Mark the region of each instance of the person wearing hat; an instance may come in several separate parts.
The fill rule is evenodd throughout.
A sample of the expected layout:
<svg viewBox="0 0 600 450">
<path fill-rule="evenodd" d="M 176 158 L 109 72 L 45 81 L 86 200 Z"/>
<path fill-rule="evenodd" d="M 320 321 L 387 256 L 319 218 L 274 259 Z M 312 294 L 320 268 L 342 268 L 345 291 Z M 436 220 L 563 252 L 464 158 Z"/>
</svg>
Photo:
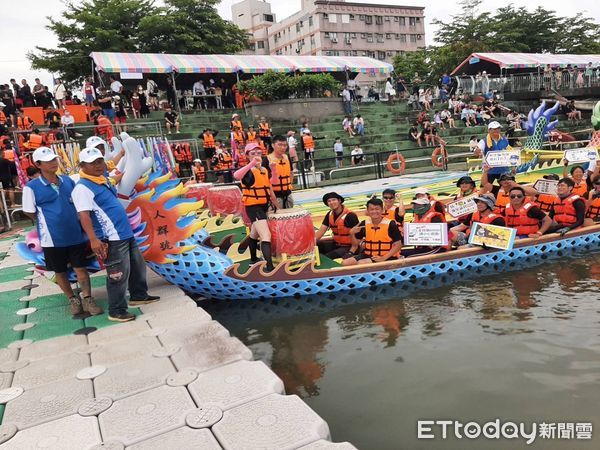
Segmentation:
<svg viewBox="0 0 600 450">
<path fill-rule="evenodd" d="M 405 208 L 401 197 L 398 205 L 396 205 L 396 190 L 387 188 L 382 192 L 382 196 L 384 207 L 384 217 L 395 221 L 399 225 L 403 224 L 405 212 Z"/>
<path fill-rule="evenodd" d="M 235 112 L 232 116 L 230 123 L 230 129 L 232 132 L 237 128 L 241 130 L 245 129 L 244 128 L 240 118 L 240 115 L 236 113 Z"/>
<path fill-rule="evenodd" d="M 39 177 L 30 181 L 23 189 L 23 211 L 36 223 L 39 239 L 44 253 L 45 265 L 47 269 L 55 272 L 57 284 L 69 300 L 71 314 L 76 316 L 85 312 L 94 315 L 102 314 L 103 310 L 97 305 L 91 294 L 90 278 L 86 268 L 87 262 L 86 253 L 88 241 L 79 221 L 77 213 L 71 198 L 76 183 L 67 175 L 57 175 L 59 168 L 58 156 L 49 147 L 40 147 L 33 152 L 32 160 L 42 173 Z M 69 265 L 74 269 L 84 299 L 74 293 L 68 278 Z"/>
<path fill-rule="evenodd" d="M 109 145 L 105 140 L 98 136 L 91 136 L 86 141 L 86 148 L 97 148 L 105 158 L 105 163 L 107 171 L 106 175 L 110 175 L 113 184 L 119 183 L 124 174 L 119 171 L 116 167 L 117 165 L 125 155 L 125 149 L 123 148 L 111 159 L 106 159 L 106 153 L 109 149 Z"/>
<path fill-rule="evenodd" d="M 267 148 L 269 152 L 272 151 L 272 131 L 270 125 L 265 117 L 261 117 L 259 124 L 259 136 L 262 140 Z"/>
<path fill-rule="evenodd" d="M 384 205 L 382 200 L 377 198 L 370 198 L 366 205 L 366 209 L 367 219 L 361 222 L 350 230 L 352 245 L 348 254 L 344 256 L 342 264 L 346 266 L 358 265 L 394 260 L 400 256 L 400 251 L 402 247 L 402 236 L 396 222 L 384 217 Z"/>
<path fill-rule="evenodd" d="M 295 136 L 296 132 L 293 130 L 289 130 L 287 134 L 287 142 L 288 146 L 289 156 L 292 162 L 294 172 L 296 169 L 296 163 L 298 162 L 297 149 L 298 142 Z"/>
<path fill-rule="evenodd" d="M 507 138 L 501 134 L 502 128 L 501 124 L 496 121 L 491 121 L 488 126 L 488 135 L 478 143 L 478 147 L 482 154 L 485 162 L 485 157 L 489 151 L 493 151 L 512 150 L 512 149 Z M 491 184 L 504 173 L 511 171 L 511 167 L 495 167 L 493 168 L 488 168 L 488 180 Z"/>
<path fill-rule="evenodd" d="M 104 262 L 107 271 L 108 319 L 112 321 L 123 322 L 134 320 L 136 316 L 128 312 L 126 293 L 128 289 L 130 295 L 129 306 L 137 306 L 157 301 L 160 297 L 149 295 L 146 277 L 146 265 L 136 241 L 125 209 L 117 197 L 117 192 L 105 174 L 106 170 L 104 155 L 96 148 L 85 148 L 80 153 L 80 179 L 73 190 L 72 198 L 82 226 L 89 239 L 92 250 L 100 260 Z"/>
<path fill-rule="evenodd" d="M 287 138 L 281 135 L 276 135 L 273 139 L 272 147 L 273 151 L 267 155 L 269 166 L 272 170 L 271 184 L 277 200 L 277 209 L 293 208 L 294 204 L 294 200 L 292 195 L 293 187 L 293 174 L 291 162 L 286 153 L 287 147 Z"/>
<path fill-rule="evenodd" d="M 305 160 L 314 160 L 314 156 L 315 146 L 314 140 L 309 129 L 304 129 L 302 133 L 301 140 L 305 156 Z"/>
<path fill-rule="evenodd" d="M 549 215 L 552 219 L 551 231 L 558 232 L 561 236 L 572 230 L 588 224 L 585 224 L 586 209 L 586 204 L 585 199 L 578 195 L 574 192 L 575 182 L 572 178 L 566 177 L 558 181 L 557 192 L 551 209 Z"/>
<path fill-rule="evenodd" d="M 437 200 L 429 193 L 428 188 L 424 187 L 419 187 L 414 190 L 414 199 L 425 198 L 429 200 L 434 210 L 440 214 L 445 215 L 445 207 L 442 202 Z"/>
<path fill-rule="evenodd" d="M 242 201 L 247 215 L 251 223 L 250 233 L 240 244 L 239 249 L 242 254 L 249 246 L 252 264 L 259 262 L 257 255 L 259 240 L 263 257 L 266 262 L 266 271 L 272 271 L 274 268 L 272 260 L 271 235 L 267 221 L 267 212 L 269 208 L 269 202 L 276 210 L 277 200 L 270 181 L 273 176 L 273 171 L 268 165 L 268 160 L 262 157 L 262 152 L 257 143 L 250 143 L 245 148 L 246 154 L 249 160 L 248 164 L 236 171 L 233 175 L 235 179 L 241 181 L 242 189 Z"/>
<path fill-rule="evenodd" d="M 471 196 L 477 193 L 476 184 L 473 179 L 469 176 L 462 176 L 456 183 L 456 185 L 459 189 L 458 193 L 457 193 L 452 197 L 455 201 L 459 199 Z M 452 226 L 451 231 L 461 223 L 469 218 L 469 214 L 457 217 L 457 218 L 448 224 L 450 228 Z"/>
<path fill-rule="evenodd" d="M 535 197 L 535 204 L 543 211 L 547 213 L 551 210 L 552 205 L 556 196 L 552 194 L 538 193 Z M 560 177 L 556 174 L 553 173 L 549 174 L 543 175 L 543 179 L 551 181 L 559 181 Z"/>
<path fill-rule="evenodd" d="M 422 194 L 417 194 L 412 201 L 412 210 L 413 214 L 412 223 L 446 223 L 445 214 L 436 210 L 435 205 L 430 201 L 428 197 Z M 428 253 L 436 253 L 441 251 L 445 251 L 448 247 L 436 246 L 432 247 L 428 246 L 417 246 L 413 248 L 402 250 L 402 256 L 410 256 Z"/>
<path fill-rule="evenodd" d="M 517 185 L 510 188 L 509 193 L 510 202 L 506 207 L 503 214 L 506 220 L 506 227 L 516 228 L 517 232 L 517 238 L 538 238 L 548 231 L 552 223 L 551 218 L 536 206 L 533 202 L 529 200 L 528 195 L 523 187 Z M 581 222 L 582 224 L 585 213 L 585 205 L 582 201 L 582 215 Z"/>
<path fill-rule="evenodd" d="M 510 172 L 502 173 L 498 179 L 500 185 L 494 185 L 488 181 L 488 169 L 484 168 L 482 173 L 481 182 L 482 189 L 481 189 L 480 193 L 490 192 L 496 197 L 496 207 L 493 211 L 498 214 L 503 215 L 506 207 L 510 202 L 509 192 L 511 188 L 518 185 L 515 180 L 515 175 Z M 538 192 L 533 187 L 527 186 L 522 186 L 528 196 L 534 197 Z"/>
<path fill-rule="evenodd" d="M 233 156 L 229 150 L 224 146 L 216 146 L 216 152 L 211 162 L 211 166 L 215 171 L 217 178 L 217 182 L 222 183 L 229 183 L 233 182 L 231 169 L 233 168 Z"/>
<path fill-rule="evenodd" d="M 324 204 L 330 208 L 330 211 L 326 214 L 320 227 L 316 232 L 316 241 L 320 253 L 331 259 L 341 258 L 349 252 L 352 244 L 350 230 L 360 223 L 357 215 L 344 206 L 344 198 L 335 192 L 329 192 L 323 196 L 322 200 Z M 327 230 L 331 230 L 333 239 L 328 241 L 322 239 Z"/>
<path fill-rule="evenodd" d="M 206 181 L 206 172 L 201 160 L 196 158 L 193 162 L 192 172 L 193 172 L 192 178 L 194 183 L 202 183 Z"/>
<path fill-rule="evenodd" d="M 506 226 L 505 219 L 500 215 L 493 212 L 495 206 L 496 200 L 493 194 L 487 193 L 473 197 L 477 207 L 477 211 L 472 214 L 467 215 L 465 219 L 461 220 L 460 224 L 454 227 L 450 231 L 452 244 L 459 246 L 466 245 L 473 225 L 476 222 L 500 226 Z"/>
</svg>

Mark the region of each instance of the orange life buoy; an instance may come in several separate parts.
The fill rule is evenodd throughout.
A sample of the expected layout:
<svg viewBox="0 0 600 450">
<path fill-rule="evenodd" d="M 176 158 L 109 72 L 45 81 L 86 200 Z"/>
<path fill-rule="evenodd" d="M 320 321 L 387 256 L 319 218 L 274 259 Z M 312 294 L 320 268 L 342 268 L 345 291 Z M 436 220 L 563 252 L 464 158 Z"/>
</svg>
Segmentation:
<svg viewBox="0 0 600 450">
<path fill-rule="evenodd" d="M 437 147 L 433 152 L 431 158 L 432 165 L 436 167 L 443 167 L 444 165 L 444 151 L 443 147 Z"/>
<path fill-rule="evenodd" d="M 392 153 L 388 158 L 386 164 L 387 170 L 393 174 L 404 174 L 406 167 L 406 163 L 405 159 L 402 154 L 397 152 L 398 153 Z M 398 168 L 394 167 L 393 163 L 397 161 L 400 167 Z"/>
</svg>

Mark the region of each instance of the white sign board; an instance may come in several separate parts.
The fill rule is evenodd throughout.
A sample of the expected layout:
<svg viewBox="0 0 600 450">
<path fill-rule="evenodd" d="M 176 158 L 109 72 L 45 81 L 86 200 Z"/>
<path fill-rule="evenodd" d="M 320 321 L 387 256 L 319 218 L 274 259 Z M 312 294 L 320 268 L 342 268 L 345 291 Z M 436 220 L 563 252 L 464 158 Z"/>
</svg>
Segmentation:
<svg viewBox="0 0 600 450">
<path fill-rule="evenodd" d="M 521 150 L 508 150 L 506 151 L 494 151 L 488 152 L 485 156 L 485 161 L 489 167 L 497 167 L 516 166 L 521 164 Z"/>
<path fill-rule="evenodd" d="M 448 244 L 448 238 L 447 223 L 413 223 L 404 222 L 404 244 L 414 246 L 444 246 Z"/>
<path fill-rule="evenodd" d="M 581 148 L 565 150 L 564 154 L 564 158 L 570 163 L 581 163 L 585 162 L 594 161 L 598 159 L 598 153 L 596 148 L 590 147 Z"/>
<path fill-rule="evenodd" d="M 471 214 L 477 211 L 477 206 L 474 200 L 474 196 L 467 197 L 461 198 L 447 204 L 446 208 L 448 212 L 452 217 L 456 218 L 470 214 Z"/>
<path fill-rule="evenodd" d="M 552 180 L 540 179 L 535 182 L 533 187 L 541 194 L 545 194 L 556 195 L 556 190 L 558 182 L 557 180 Z"/>
</svg>

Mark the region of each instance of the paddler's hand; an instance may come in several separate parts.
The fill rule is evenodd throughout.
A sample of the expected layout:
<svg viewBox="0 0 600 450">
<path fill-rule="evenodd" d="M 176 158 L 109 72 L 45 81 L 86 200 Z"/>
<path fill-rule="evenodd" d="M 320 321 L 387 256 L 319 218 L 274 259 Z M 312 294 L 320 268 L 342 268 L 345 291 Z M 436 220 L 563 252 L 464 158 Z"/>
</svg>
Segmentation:
<svg viewBox="0 0 600 450">
<path fill-rule="evenodd" d="M 260 156 L 254 156 L 252 160 L 253 165 L 256 166 L 260 165 L 262 162 L 262 157 Z"/>
<path fill-rule="evenodd" d="M 107 253 L 108 245 L 98 239 L 95 239 L 90 242 L 91 249 L 99 260 L 105 260 L 107 256 Z"/>
<path fill-rule="evenodd" d="M 271 170 L 271 171 L 275 171 L 276 169 L 277 163 L 273 162 L 272 161 L 269 165 L 269 166 Z"/>
<path fill-rule="evenodd" d="M 383 256 L 375 256 L 370 259 L 374 262 L 382 262 L 388 260 Z"/>
<path fill-rule="evenodd" d="M 559 229 L 556 231 L 561 237 L 565 235 L 571 229 L 568 227 L 564 227 L 560 229 Z"/>
<path fill-rule="evenodd" d="M 361 229 L 365 228 L 364 226 L 360 226 L 356 225 L 350 230 L 350 234 L 354 235 L 360 231 Z"/>
<path fill-rule="evenodd" d="M 542 233 L 538 232 L 530 234 L 529 233 L 528 237 L 534 239 L 539 239 L 542 235 Z"/>
<path fill-rule="evenodd" d="M 569 163 L 567 159 L 563 159 L 563 164 L 565 167 L 568 166 Z"/>
</svg>

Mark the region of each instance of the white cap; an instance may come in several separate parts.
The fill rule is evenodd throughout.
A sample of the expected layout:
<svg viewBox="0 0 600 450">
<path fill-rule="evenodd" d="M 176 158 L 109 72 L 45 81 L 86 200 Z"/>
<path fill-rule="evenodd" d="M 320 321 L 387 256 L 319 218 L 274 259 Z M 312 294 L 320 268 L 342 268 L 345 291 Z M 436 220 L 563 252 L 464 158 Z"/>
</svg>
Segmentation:
<svg viewBox="0 0 600 450">
<path fill-rule="evenodd" d="M 90 136 L 86 141 L 86 148 L 97 148 L 97 146 L 101 144 L 104 145 L 105 150 L 108 150 L 108 146 L 107 142 L 103 139 L 97 136 Z"/>
<path fill-rule="evenodd" d="M 59 157 L 51 148 L 45 147 L 40 147 L 33 152 L 32 158 L 34 162 L 46 162 L 51 161 Z"/>
<path fill-rule="evenodd" d="M 305 134 L 309 134 L 311 133 L 309 129 L 304 129 L 302 133 Z"/>
<path fill-rule="evenodd" d="M 199 163 L 203 162 L 199 159 L 194 159 L 193 162 L 196 163 L 198 162 Z"/>
<path fill-rule="evenodd" d="M 497 128 L 501 129 L 502 127 L 500 123 L 496 121 L 489 122 L 488 129 L 495 129 Z"/>
<path fill-rule="evenodd" d="M 0 102 L 0 107 L 6 107 L 6 105 L 2 102 Z"/>
<path fill-rule="evenodd" d="M 90 148 L 86 148 L 81 151 L 79 155 L 79 158 L 80 162 L 89 163 L 91 163 L 95 161 L 100 158 L 104 160 L 104 157 L 100 151 L 100 150 L 94 147 Z"/>
<path fill-rule="evenodd" d="M 429 192 L 427 188 L 423 187 L 419 187 L 414 190 L 414 194 L 416 195 L 423 194 L 429 194 Z"/>
<path fill-rule="evenodd" d="M 411 203 L 421 205 L 426 205 L 430 204 L 429 200 L 425 198 L 418 198 L 412 200 Z"/>
</svg>

